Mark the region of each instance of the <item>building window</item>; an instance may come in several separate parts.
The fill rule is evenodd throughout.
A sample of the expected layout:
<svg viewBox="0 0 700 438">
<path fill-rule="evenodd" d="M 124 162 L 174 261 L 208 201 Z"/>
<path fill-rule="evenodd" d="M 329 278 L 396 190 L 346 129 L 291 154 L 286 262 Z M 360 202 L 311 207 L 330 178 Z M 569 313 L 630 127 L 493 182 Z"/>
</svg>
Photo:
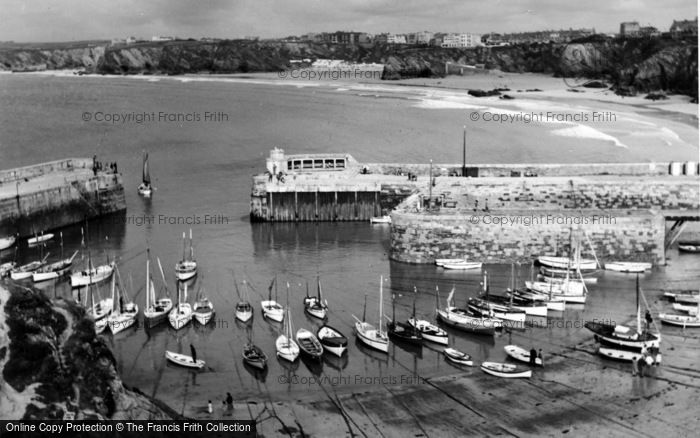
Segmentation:
<svg viewBox="0 0 700 438">
<path fill-rule="evenodd" d="M 321 159 L 317 159 L 315 160 L 314 161 L 314 169 L 322 169 L 323 167 L 323 160 Z"/>
<path fill-rule="evenodd" d="M 312 169 L 313 167 L 313 160 L 303 160 L 303 164 L 302 168 L 305 169 Z"/>
<path fill-rule="evenodd" d="M 345 168 L 345 160 L 343 159 L 336 159 L 335 162 L 335 167 L 341 169 L 341 168 Z"/>
<path fill-rule="evenodd" d="M 329 169 L 333 169 L 335 167 L 334 164 L 334 160 L 332 159 L 326 159 L 325 162 L 325 168 Z"/>
</svg>

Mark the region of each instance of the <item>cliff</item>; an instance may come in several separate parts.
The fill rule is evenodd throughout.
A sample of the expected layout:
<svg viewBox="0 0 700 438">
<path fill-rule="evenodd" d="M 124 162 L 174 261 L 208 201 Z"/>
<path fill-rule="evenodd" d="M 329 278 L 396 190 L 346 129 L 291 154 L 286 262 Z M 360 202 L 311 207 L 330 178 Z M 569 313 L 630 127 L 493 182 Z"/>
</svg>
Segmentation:
<svg viewBox="0 0 700 438">
<path fill-rule="evenodd" d="M 66 411 L 75 412 L 75 419 L 139 419 L 168 420 L 180 418 L 178 414 L 156 400 L 151 399 L 136 390 L 129 390 L 123 384 L 116 370 L 115 360 L 105 342 L 95 334 L 93 322 L 87 318 L 84 309 L 62 299 L 50 300 L 41 293 L 22 287 L 14 287 L 11 292 L 0 287 L 0 417 L 6 419 L 61 419 Z"/>
<path fill-rule="evenodd" d="M 447 48 L 381 44 L 363 45 L 321 44 L 305 42 L 227 40 L 213 42 L 197 41 L 147 42 L 128 45 L 107 45 L 79 48 L 72 46 L 67 49 L 23 47 L 0 48 L 0 69 L 13 70 L 85 68 L 88 72 L 115 74 L 165 74 L 275 72 L 290 68 L 290 59 L 342 59 L 353 62 L 380 63 L 385 65 L 383 79 L 444 76 L 446 62 L 458 64 L 481 64 L 490 69 L 499 69 L 506 72 L 529 72 L 568 76 L 607 79 L 619 89 L 629 92 L 644 92 L 661 90 L 697 96 L 697 42 L 660 39 L 617 40 L 593 37 L 587 40 L 569 44 L 523 44 L 503 47 Z"/>
</svg>

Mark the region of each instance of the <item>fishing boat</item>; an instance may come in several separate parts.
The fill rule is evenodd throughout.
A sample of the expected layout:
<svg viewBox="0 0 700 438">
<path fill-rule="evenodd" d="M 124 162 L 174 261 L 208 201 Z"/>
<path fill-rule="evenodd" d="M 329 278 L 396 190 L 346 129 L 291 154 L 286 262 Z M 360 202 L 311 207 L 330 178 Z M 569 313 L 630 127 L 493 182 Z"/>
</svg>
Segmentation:
<svg viewBox="0 0 700 438">
<path fill-rule="evenodd" d="M 166 350 L 165 355 L 166 359 L 171 362 L 177 365 L 190 368 L 199 369 L 203 368 L 205 365 L 205 361 L 197 358 L 196 351 L 192 345 L 191 348 L 192 355 L 190 356 Z"/>
<path fill-rule="evenodd" d="M 323 347 L 324 351 L 327 351 L 339 357 L 343 355 L 347 351 L 348 339 L 338 330 L 328 325 L 324 325 L 318 329 L 316 335 Z"/>
<path fill-rule="evenodd" d="M 617 348 L 600 345 L 597 350 L 597 353 L 605 357 L 616 360 L 627 361 L 638 360 L 643 354 L 638 350 L 634 350 Z M 662 354 L 657 352 L 653 356 L 648 353 L 645 356 L 645 360 L 648 365 L 659 364 L 662 362 Z"/>
<path fill-rule="evenodd" d="M 700 241 L 693 241 L 687 240 L 689 241 L 679 241 L 678 243 L 678 247 L 679 251 L 685 252 L 696 253 L 700 252 Z"/>
<path fill-rule="evenodd" d="M 148 153 L 144 151 L 143 158 L 142 181 L 137 190 L 139 194 L 145 197 L 150 197 L 152 193 L 151 181 L 148 162 Z"/>
<path fill-rule="evenodd" d="M 0 251 L 7 249 L 13 246 L 16 242 L 16 235 L 9 235 L 11 236 L 0 237 Z"/>
<path fill-rule="evenodd" d="M 284 318 L 284 309 L 276 300 L 272 300 L 272 295 L 271 295 L 273 286 L 274 284 L 276 295 L 277 298 L 277 287 L 276 276 L 272 281 L 268 289 L 268 300 L 261 301 L 263 316 L 277 322 L 282 322 Z M 288 283 L 286 287 L 289 287 Z"/>
<path fill-rule="evenodd" d="M 675 310 L 687 313 L 693 315 L 700 313 L 700 303 L 689 303 L 677 302 L 672 304 L 672 308 Z"/>
<path fill-rule="evenodd" d="M 422 344 L 422 335 L 420 331 L 412 325 L 405 322 L 397 321 L 395 315 L 395 294 L 392 294 L 392 319 L 388 318 L 387 329 L 388 335 L 392 340 L 409 344 L 418 345 Z M 415 319 L 415 302 L 414 300 L 413 312 L 413 316 Z"/>
<path fill-rule="evenodd" d="M 112 297 L 113 305 L 111 313 L 106 319 L 110 331 L 115 335 L 135 324 L 139 309 L 137 304 L 129 299 L 120 276 L 117 268 L 117 275 L 112 277 Z M 119 277 L 119 287 L 116 286 L 116 277 Z"/>
<path fill-rule="evenodd" d="M 374 217 L 370 218 L 370 223 L 373 224 L 391 224 L 391 216 L 389 215 L 382 215 L 384 216 Z"/>
<path fill-rule="evenodd" d="M 60 237 L 61 259 L 58 261 L 44 266 L 32 274 L 32 278 L 34 282 L 40 282 L 58 278 L 70 272 L 72 265 L 74 259 L 78 253 L 76 250 L 70 258 L 63 258 L 63 242 L 62 231 Z"/>
<path fill-rule="evenodd" d="M 178 296 L 177 303 L 168 315 L 168 319 L 171 326 L 176 330 L 178 330 L 184 327 L 191 322 L 193 315 L 192 308 L 190 304 L 186 302 L 187 300 L 187 283 L 184 283 L 184 297 L 181 297 L 180 289 L 178 286 Z"/>
<path fill-rule="evenodd" d="M 317 278 L 317 296 L 313 297 L 309 296 L 308 283 L 307 284 L 307 291 L 306 296 L 304 299 L 304 311 L 311 316 L 322 320 L 326 318 L 328 311 L 328 307 L 327 302 L 323 301 L 322 296 L 322 291 L 319 278 Z"/>
<path fill-rule="evenodd" d="M 170 298 L 163 270 L 159 258 L 157 258 L 158 265 L 166 292 L 166 297 L 156 298 L 155 287 L 150 272 L 150 250 L 147 250 L 146 271 L 146 306 L 144 310 L 144 321 L 147 327 L 151 327 L 155 326 L 166 320 L 173 307 L 172 299 Z"/>
<path fill-rule="evenodd" d="M 245 293 L 244 297 L 240 297 L 240 293 L 237 282 L 235 282 L 237 292 L 241 300 L 236 304 L 235 309 L 235 318 L 240 321 L 244 323 L 248 322 L 253 316 L 253 308 L 249 301 L 248 296 L 248 286 L 246 281 L 244 280 Z"/>
<path fill-rule="evenodd" d="M 49 233 L 45 234 L 42 232 L 43 233 L 39 235 L 32 238 L 29 238 L 27 241 L 28 246 L 33 246 L 47 241 L 53 239 L 54 235 L 55 234 Z"/>
<path fill-rule="evenodd" d="M 198 291 L 198 297 L 194 304 L 193 309 L 194 313 L 194 317 L 197 322 L 203 325 L 207 324 L 212 320 L 215 313 L 213 303 L 208 299 L 204 293 L 204 289 L 203 288 Z"/>
<path fill-rule="evenodd" d="M 291 315 L 287 307 L 285 322 L 284 333 L 279 336 L 276 341 L 276 351 L 278 357 L 289 362 L 295 362 L 300 354 L 300 349 L 298 344 L 291 338 L 292 326 Z"/>
<path fill-rule="evenodd" d="M 526 302 L 544 303 L 548 310 L 557 311 L 564 311 L 566 306 L 566 301 L 559 298 L 554 298 L 549 295 L 525 290 L 517 290 L 513 291 L 514 301 L 519 300 Z"/>
<path fill-rule="evenodd" d="M 475 314 L 484 317 L 492 317 L 507 321 L 511 321 L 520 323 L 524 323 L 526 316 L 526 311 L 516 309 L 510 305 L 512 298 L 498 296 L 492 300 L 489 291 L 490 284 L 488 274 L 484 271 L 483 278 L 483 295 L 479 298 L 468 298 L 468 308 Z M 512 265 L 511 282 L 514 282 L 513 267 Z M 543 309 L 546 311 L 546 307 Z"/>
<path fill-rule="evenodd" d="M 581 259 L 578 261 L 573 261 L 568 257 L 540 256 L 537 260 L 541 265 L 554 268 L 588 271 L 597 269 L 597 264 L 596 260 L 588 259 Z"/>
<path fill-rule="evenodd" d="M 526 288 L 533 291 L 548 294 L 550 293 L 554 296 L 561 296 L 568 298 L 577 299 L 584 296 L 584 303 L 585 301 L 585 293 L 586 289 L 583 282 L 570 279 L 564 279 L 560 281 L 526 281 L 525 284 Z"/>
<path fill-rule="evenodd" d="M 530 352 L 525 349 L 515 345 L 508 345 L 504 347 L 504 349 L 508 356 L 516 360 L 523 362 L 530 363 Z M 536 365 L 543 366 L 542 358 L 537 357 L 535 360 Z"/>
<path fill-rule="evenodd" d="M 197 275 L 197 263 L 194 257 L 192 242 L 192 231 L 190 228 L 189 233 L 189 256 L 186 250 L 187 242 L 185 233 L 183 233 L 183 256 L 181 261 L 177 262 L 175 269 L 176 277 L 181 281 L 185 281 Z"/>
<path fill-rule="evenodd" d="M 678 302 L 700 302 L 700 291 L 692 290 L 684 290 L 682 291 L 664 291 L 664 296 Z"/>
<path fill-rule="evenodd" d="M 12 270 L 16 268 L 17 264 L 13 261 L 9 262 L 7 262 L 0 265 L 0 279 L 5 277 L 9 275 Z"/>
<path fill-rule="evenodd" d="M 421 333 L 423 340 L 433 342 L 439 344 L 447 345 L 449 340 L 447 332 L 436 325 L 426 320 L 416 319 L 415 316 L 408 319 L 408 324 L 416 328 Z"/>
<path fill-rule="evenodd" d="M 483 362 L 480 367 L 485 373 L 504 378 L 528 378 L 532 377 L 532 370 L 528 369 L 527 370 L 512 364 L 493 362 Z"/>
<path fill-rule="evenodd" d="M 110 297 L 102 299 L 99 294 L 99 290 L 97 287 L 93 288 L 87 287 L 86 293 L 89 297 L 90 306 L 88 313 L 93 319 L 94 321 L 98 321 L 110 315 L 114 304 L 114 300 Z M 95 295 L 97 295 L 97 300 L 95 300 Z"/>
<path fill-rule="evenodd" d="M 262 370 L 267 367 L 267 357 L 263 350 L 249 341 L 243 348 L 243 358 L 244 362 L 254 368 Z"/>
<path fill-rule="evenodd" d="M 637 303 L 637 322 L 636 327 L 630 327 L 602 321 L 589 321 L 584 324 L 586 328 L 594 333 L 594 338 L 603 346 L 621 349 L 629 349 L 641 351 L 644 348 L 654 347 L 659 348 L 661 338 L 660 334 L 656 334 L 646 330 L 642 330 L 641 321 L 641 311 L 639 279 L 637 275 L 636 297 Z"/>
<path fill-rule="evenodd" d="M 652 263 L 628 262 L 608 262 L 604 265 L 606 270 L 625 273 L 642 273 L 652 268 Z"/>
<path fill-rule="evenodd" d="M 361 343 L 373 349 L 381 352 L 388 353 L 388 346 L 389 342 L 388 337 L 382 330 L 383 304 L 383 275 L 380 279 L 379 310 L 378 327 L 375 327 L 366 321 L 366 311 L 367 295 L 365 294 L 363 317 L 361 321 L 356 317 L 352 315 L 356 321 L 355 326 L 355 333 Z"/>
<path fill-rule="evenodd" d="M 477 315 L 468 309 L 454 307 L 453 298 L 456 289 L 453 288 L 447 298 L 446 307 L 443 309 L 437 308 L 437 316 L 438 320 L 451 327 L 461 330 L 473 333 L 493 336 L 496 329 L 503 327 L 503 322 L 499 319 L 491 317 L 484 317 Z"/>
<path fill-rule="evenodd" d="M 108 279 L 112 276 L 114 269 L 114 262 L 106 265 L 102 265 L 71 274 L 71 286 L 75 288 L 85 286 L 89 284 L 95 284 Z"/>
<path fill-rule="evenodd" d="M 317 337 L 310 331 L 301 327 L 296 334 L 296 341 L 302 354 L 311 359 L 320 361 L 324 350 L 322 345 Z"/>
<path fill-rule="evenodd" d="M 471 262 L 464 261 L 457 263 L 446 263 L 438 265 L 445 269 L 452 270 L 474 270 L 481 269 L 483 264 L 482 262 Z"/>
<path fill-rule="evenodd" d="M 21 280 L 26 279 L 32 277 L 34 272 L 45 266 L 46 262 L 45 261 L 49 254 L 47 254 L 42 260 L 34 261 L 22 266 L 16 267 L 10 271 L 10 278 L 13 280 Z"/>
<path fill-rule="evenodd" d="M 453 348 L 446 348 L 442 351 L 447 360 L 456 364 L 466 366 L 473 366 L 473 362 L 470 355 Z"/>
<path fill-rule="evenodd" d="M 684 315 L 676 314 L 660 313 L 659 318 L 661 322 L 666 324 L 685 327 L 700 327 L 700 315 L 697 313 L 693 315 Z"/>
<path fill-rule="evenodd" d="M 545 266 L 541 266 L 539 272 L 538 280 L 546 282 L 554 282 L 561 281 L 568 276 L 570 278 L 578 277 L 584 284 L 597 284 L 600 271 L 596 270 L 583 272 L 574 270 L 567 269 L 551 268 Z"/>
</svg>

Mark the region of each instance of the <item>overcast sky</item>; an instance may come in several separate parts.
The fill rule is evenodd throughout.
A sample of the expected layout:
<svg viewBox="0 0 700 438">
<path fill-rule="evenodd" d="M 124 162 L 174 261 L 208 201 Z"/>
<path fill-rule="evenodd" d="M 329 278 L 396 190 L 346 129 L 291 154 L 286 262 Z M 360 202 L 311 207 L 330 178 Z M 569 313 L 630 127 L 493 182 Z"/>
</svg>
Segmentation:
<svg viewBox="0 0 700 438">
<path fill-rule="evenodd" d="M 642 25 L 650 24 L 667 31 L 674 19 L 692 19 L 697 16 L 698 2 L 694 0 L 590 0 L 586 1 L 552 0 L 331 0 L 93 0 L 0 0 L 0 41 L 62 41 L 134 36 L 148 38 L 154 35 L 163 35 L 199 38 L 205 36 L 227 38 L 255 35 L 263 37 L 277 37 L 314 32 L 342 30 L 401 33 L 423 30 L 438 31 L 487 33 L 569 28 L 593 27 L 599 32 L 617 32 L 621 21 L 637 21 Z"/>
</svg>

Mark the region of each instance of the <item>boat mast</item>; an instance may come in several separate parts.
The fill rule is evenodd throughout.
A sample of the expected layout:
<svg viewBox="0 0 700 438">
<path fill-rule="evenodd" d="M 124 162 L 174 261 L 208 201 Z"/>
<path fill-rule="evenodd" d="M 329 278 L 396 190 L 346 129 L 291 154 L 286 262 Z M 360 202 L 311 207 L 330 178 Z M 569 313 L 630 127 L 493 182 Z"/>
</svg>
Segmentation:
<svg viewBox="0 0 700 438">
<path fill-rule="evenodd" d="M 184 231 L 183 234 L 183 255 L 182 260 L 185 261 L 186 259 L 186 235 Z"/>
<path fill-rule="evenodd" d="M 380 290 L 379 311 L 378 328 L 380 336 L 382 333 L 382 323 L 383 307 L 382 303 L 383 299 L 383 276 L 380 276 Z"/>
<path fill-rule="evenodd" d="M 161 263 L 158 257 L 157 256 L 157 260 L 162 279 L 164 283 L 164 286 L 166 290 L 166 294 L 169 298 L 169 290 L 167 286 L 167 282 L 165 278 Z M 155 305 L 155 291 L 152 279 L 151 280 L 151 288 L 153 292 L 153 299 Z"/>
<path fill-rule="evenodd" d="M 112 308 L 112 312 L 115 312 L 115 298 L 119 299 L 115 297 L 116 281 L 116 277 L 114 274 L 112 277 L 111 286 L 111 290 Z M 122 309 L 117 308 L 120 310 Z"/>
<path fill-rule="evenodd" d="M 190 227 L 189 234 L 190 252 L 190 261 L 194 261 L 193 249 L 192 242 L 192 230 Z"/>
<path fill-rule="evenodd" d="M 363 323 L 366 322 L 366 310 L 367 298 L 367 294 L 365 291 L 364 299 L 363 316 L 362 321 Z"/>
<path fill-rule="evenodd" d="M 319 303 L 320 304 L 321 304 L 322 296 L 320 281 L 320 277 L 317 276 L 317 299 Z"/>
<path fill-rule="evenodd" d="M 640 291 L 639 284 L 639 276 L 637 273 L 636 280 L 636 313 L 637 333 L 641 335 L 641 321 L 640 308 L 639 295 Z"/>
<path fill-rule="evenodd" d="M 146 272 L 146 309 L 150 311 L 151 305 L 150 306 L 151 299 L 151 293 L 153 292 L 150 288 L 149 282 L 150 278 L 150 248 L 147 248 Z"/>
</svg>

